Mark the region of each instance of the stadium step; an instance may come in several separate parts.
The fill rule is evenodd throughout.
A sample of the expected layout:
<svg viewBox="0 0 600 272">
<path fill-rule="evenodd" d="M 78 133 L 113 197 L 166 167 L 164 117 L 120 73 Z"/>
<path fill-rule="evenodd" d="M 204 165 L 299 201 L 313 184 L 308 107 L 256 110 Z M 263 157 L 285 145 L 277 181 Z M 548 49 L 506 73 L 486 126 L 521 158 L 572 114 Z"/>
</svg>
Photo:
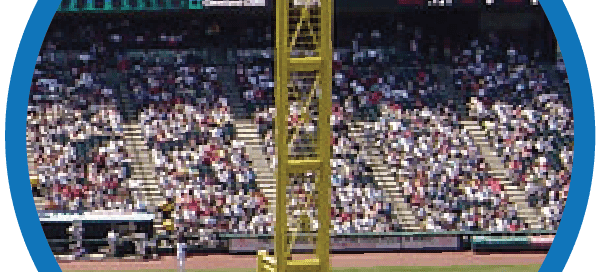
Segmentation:
<svg viewBox="0 0 600 272">
<path fill-rule="evenodd" d="M 524 190 L 518 186 L 514 185 L 516 181 L 512 181 L 509 177 L 509 172 L 504 163 L 503 160 L 490 142 L 489 134 L 494 131 L 485 126 L 481 125 L 481 122 L 473 120 L 464 120 L 460 123 L 474 141 L 487 164 L 490 169 L 489 173 L 496 178 L 498 178 L 505 187 L 506 194 L 510 203 L 515 203 L 517 206 L 517 211 L 518 217 L 522 218 L 526 223 L 531 224 L 536 221 L 539 216 L 539 212 L 534 209 L 528 208 L 526 194 Z"/>
<path fill-rule="evenodd" d="M 43 207 L 46 207 L 46 199 L 43 197 L 35 197 L 34 195 L 34 202 L 37 210 L 41 210 L 45 208 Z"/>
<path fill-rule="evenodd" d="M 132 121 L 124 123 L 125 148 L 131 156 L 132 163 L 132 167 L 131 179 L 133 180 L 129 185 L 135 186 L 132 190 L 141 194 L 134 199 L 140 204 L 145 204 L 149 209 L 158 211 L 156 208 L 158 201 L 163 198 L 162 191 L 154 170 L 153 156 L 148 147 L 143 136 L 142 129 L 137 121 L 130 119 Z M 164 229 L 160 220 L 160 215 L 158 214 L 155 223 L 155 227 L 158 232 Z"/>
<path fill-rule="evenodd" d="M 275 201 L 275 180 L 273 171 L 270 168 L 270 164 L 268 163 L 267 156 L 263 151 L 263 142 L 258 132 L 258 125 L 254 124 L 251 119 L 236 119 L 234 123 L 235 129 L 237 134 L 236 138 L 243 141 L 253 169 L 255 169 L 257 185 L 262 193 L 264 194 L 268 201 Z M 274 215 L 275 211 L 271 205 L 269 212 Z"/>
<path fill-rule="evenodd" d="M 237 139 L 243 142 L 244 142 L 244 146 L 245 146 L 247 150 L 249 148 L 247 147 L 256 146 L 260 145 L 261 141 L 258 139 L 254 137 L 244 137 L 238 136 Z"/>
<path fill-rule="evenodd" d="M 382 145 L 386 145 L 384 141 L 379 142 L 373 141 L 371 135 L 375 134 L 373 130 L 377 126 L 373 122 L 359 122 L 349 128 L 348 136 L 361 145 L 362 149 L 360 153 L 366 160 L 367 164 L 373 171 L 373 176 L 377 187 L 383 190 L 385 201 L 392 204 L 392 215 L 395 221 L 400 223 L 401 227 L 405 230 L 416 230 L 417 227 L 412 210 L 400 200 L 401 196 L 400 187 L 394 176 L 392 171 L 389 166 L 385 164 L 387 158 Z"/>
</svg>

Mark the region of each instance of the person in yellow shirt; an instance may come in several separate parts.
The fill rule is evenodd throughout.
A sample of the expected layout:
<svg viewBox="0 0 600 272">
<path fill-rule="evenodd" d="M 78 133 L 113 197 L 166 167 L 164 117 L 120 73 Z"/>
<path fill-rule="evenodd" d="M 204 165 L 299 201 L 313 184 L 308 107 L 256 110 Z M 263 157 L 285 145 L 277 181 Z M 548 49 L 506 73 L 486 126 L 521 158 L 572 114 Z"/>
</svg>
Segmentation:
<svg viewBox="0 0 600 272">
<path fill-rule="evenodd" d="M 170 231 L 174 231 L 174 224 L 172 218 L 172 213 L 174 209 L 174 203 L 168 200 L 162 205 L 161 209 L 163 217 L 163 225 L 167 231 L 172 232 Z"/>
<path fill-rule="evenodd" d="M 39 178 L 36 176 L 30 176 L 30 181 L 32 189 L 32 192 L 34 196 L 39 196 Z"/>
</svg>

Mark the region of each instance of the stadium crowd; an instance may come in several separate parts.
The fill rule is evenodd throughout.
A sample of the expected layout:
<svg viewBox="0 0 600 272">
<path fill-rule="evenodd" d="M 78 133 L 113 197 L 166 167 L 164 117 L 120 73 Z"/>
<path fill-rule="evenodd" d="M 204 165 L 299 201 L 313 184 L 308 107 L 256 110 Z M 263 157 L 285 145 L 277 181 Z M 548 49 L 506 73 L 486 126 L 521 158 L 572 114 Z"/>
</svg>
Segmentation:
<svg viewBox="0 0 600 272">
<path fill-rule="evenodd" d="M 541 208 L 544 223 L 546 228 L 554 229 L 558 227 L 568 192 L 573 156 L 573 122 L 571 109 L 560 99 L 556 96 L 550 95 L 540 95 L 528 105 L 513 105 L 497 102 L 488 109 L 481 105 L 482 112 L 487 112 L 492 120 L 488 119 L 484 124 L 488 132 L 488 136 L 508 169 L 510 178 L 518 182 L 520 189 L 527 191 L 529 206 Z"/>
<path fill-rule="evenodd" d="M 152 98 L 139 114 L 139 123 L 151 152 L 160 189 L 166 196 L 164 219 L 167 229 L 172 229 L 178 219 L 182 219 L 189 232 L 198 234 L 206 240 L 199 242 L 214 242 L 215 233 L 266 233 L 272 230 L 272 222 L 267 211 L 267 203 L 261 192 L 257 190 L 255 171 L 250 162 L 243 142 L 236 139 L 233 122 L 227 100 L 219 89 L 220 84 L 212 67 L 202 67 L 185 61 L 172 63 L 178 67 L 168 70 L 175 71 L 176 75 L 166 75 L 167 78 L 174 78 L 178 88 L 172 92 L 164 99 L 159 96 Z M 142 90 L 151 86 L 140 84 Z M 155 66 L 147 69 L 157 69 Z"/>
<path fill-rule="evenodd" d="M 384 148 L 388 158 L 388 165 L 396 171 L 405 202 L 412 208 L 424 230 L 432 231 L 455 230 L 496 230 L 501 231 L 521 229 L 522 225 L 516 216 L 516 210 L 508 205 L 508 197 L 502 184 L 490 174 L 490 170 L 474 141 L 465 129 L 460 126 L 456 114 L 441 106 L 439 109 L 401 110 L 390 108 L 383 121 L 389 124 L 380 133 L 385 133 L 386 144 Z"/>
<path fill-rule="evenodd" d="M 444 48 L 443 53 L 423 47 L 421 30 L 397 27 L 411 36 L 397 45 L 411 52 L 402 63 L 410 66 L 390 65 L 394 58 L 379 46 L 365 47 L 364 43 L 381 44 L 381 33 L 374 31 L 356 36 L 352 49 L 336 50 L 333 63 L 332 172 L 332 216 L 334 232 L 371 232 L 397 230 L 402 227 L 393 221 L 391 200 L 410 207 L 424 231 L 461 230 L 516 230 L 526 228 L 502 184 L 493 177 L 476 143 L 459 123 L 466 114 L 444 104 L 448 93 L 457 92 L 471 98 L 476 109 L 470 117 L 483 120 L 492 144 L 509 170 L 509 178 L 517 181 L 528 196 L 528 205 L 541 210 L 547 228 L 557 228 L 567 195 L 573 155 L 573 119 L 570 105 L 562 97 L 550 95 L 558 84 L 568 82 L 559 62 L 555 68 L 560 82 L 555 82 L 533 56 L 521 52 L 516 44 L 505 43 L 494 35 L 469 44 L 452 46 L 440 39 L 431 39 L 441 44 L 427 44 L 432 48 Z M 269 213 L 266 198 L 257 188 L 255 171 L 243 143 L 237 140 L 231 106 L 217 66 L 201 64 L 203 60 L 181 54 L 173 60 L 165 62 L 146 52 L 137 60 L 118 53 L 115 69 L 126 77 L 125 90 L 109 86 L 102 80 L 106 71 L 101 60 L 110 44 L 125 38 L 131 43 L 143 43 L 149 34 L 116 36 L 97 32 L 93 37 L 106 34 L 110 38 L 77 55 L 77 65 L 60 66 L 52 58 L 60 59 L 51 44 L 46 45 L 34 73 L 28 117 L 28 135 L 32 182 L 39 195 L 45 196 L 50 209 L 79 210 L 115 208 L 134 210 L 144 209 L 133 202 L 129 183 L 131 156 L 125 151 L 122 125 L 124 121 L 119 99 L 129 97 L 153 159 L 153 166 L 161 191 L 165 192 L 164 219 L 171 222 L 181 214 L 192 233 L 267 233 L 273 231 L 273 215 Z M 272 64 L 241 61 L 235 64 L 236 85 L 258 128 L 271 168 L 276 168 L 273 122 L 274 114 L 273 103 L 274 77 Z M 358 120 L 375 124 L 375 129 L 361 132 L 387 157 L 381 164 L 392 169 L 404 199 L 388 200 L 376 180 L 364 146 L 349 130 Z M 446 84 L 440 73 L 425 60 L 442 56 L 450 58 L 452 84 Z M 176 35 L 162 42 L 176 44 L 182 41 Z M 302 197 L 315 188 L 297 189 Z M 152 42 L 161 44 L 161 39 L 156 37 Z"/>
<path fill-rule="evenodd" d="M 334 138 L 346 147 L 354 147 L 356 143 L 348 142 L 335 132 L 342 122 L 356 119 L 354 113 L 358 113 L 359 120 L 373 120 L 378 128 L 374 134 L 375 145 L 383 146 L 388 157 L 387 165 L 394 169 L 401 169 L 402 190 L 409 199 L 405 201 L 416 209 L 415 214 L 426 230 L 480 229 L 495 230 L 515 230 L 525 228 L 523 220 L 517 217 L 516 206 L 509 202 L 505 187 L 491 173 L 473 140 L 458 122 L 466 114 L 442 105 L 444 90 L 454 88 L 467 97 L 473 97 L 479 106 L 490 110 L 473 113 L 471 117 L 487 120 L 486 126 L 501 127 L 502 139 L 492 138 L 496 147 L 514 156 L 507 165 L 511 173 L 509 178 L 523 180 L 521 189 L 526 190 L 529 197 L 529 205 L 541 210 L 547 228 L 556 228 L 566 199 L 572 161 L 572 115 L 557 87 L 568 85 L 565 76 L 552 80 L 537 62 L 537 55 L 530 56 L 520 52 L 514 44 L 502 51 L 499 38 L 491 34 L 487 44 L 474 40 L 465 48 L 451 48 L 456 54 L 452 59 L 454 86 L 444 86 L 431 70 L 424 68 L 397 70 L 383 65 L 387 58 L 379 50 L 337 51 L 334 56 L 334 102 L 339 107 L 332 118 Z M 272 127 L 274 109 L 256 112 L 255 120 L 265 141 L 265 151 L 274 158 Z M 520 118 L 518 126 L 529 127 L 530 139 L 522 135 L 519 129 L 513 130 L 515 120 L 497 113 L 500 107 L 510 107 L 514 113 L 529 108 L 529 103 L 538 111 L 535 118 Z M 263 75 L 261 84 L 268 84 L 273 75 Z M 509 142 L 514 149 L 506 149 L 504 142 Z M 268 67 L 255 67 L 255 70 L 267 71 Z M 535 157 L 525 146 L 535 149 Z M 557 74 L 563 73 L 558 62 Z M 547 171 L 549 160 L 554 165 Z M 507 155 L 501 153 L 503 159 L 508 161 Z M 547 180 L 549 184 L 541 184 L 541 180 Z M 253 89 L 260 89 L 256 82 Z M 532 182 L 535 173 L 537 182 Z M 417 179 L 418 183 L 410 182 Z"/>
<path fill-rule="evenodd" d="M 124 147 L 122 134 L 121 118 L 113 89 L 100 80 L 102 70 L 95 66 L 92 61 L 77 61 L 80 65 L 67 69 L 56 59 L 55 52 L 49 50 L 39 55 L 30 91 L 30 101 L 27 117 L 27 139 L 30 158 L 30 175 L 36 196 L 44 197 L 46 206 L 37 208 L 56 210 L 90 210 L 115 209 L 130 210 L 134 209 L 129 186 L 127 182 L 130 175 L 130 158 Z M 79 57 L 85 57 L 90 55 L 83 54 Z"/>
<path fill-rule="evenodd" d="M 568 89 L 568 81 L 561 59 L 549 71 L 543 68 L 536 62 L 537 52 L 532 56 L 528 56 L 516 43 L 509 43 L 505 51 L 501 49 L 502 40 L 491 34 L 486 43 L 474 39 L 461 54 L 454 56 L 454 80 L 457 89 L 469 93 L 472 98 L 471 103 L 473 110 L 470 115 L 480 120 L 487 131 L 487 135 L 509 173 L 509 179 L 518 182 L 520 189 L 526 191 L 529 206 L 541 209 L 543 228 L 556 229 L 560 220 L 568 192 L 573 154 L 573 117 L 568 96 L 561 89 Z M 555 77 L 550 77 L 548 73 L 556 73 Z"/>
</svg>

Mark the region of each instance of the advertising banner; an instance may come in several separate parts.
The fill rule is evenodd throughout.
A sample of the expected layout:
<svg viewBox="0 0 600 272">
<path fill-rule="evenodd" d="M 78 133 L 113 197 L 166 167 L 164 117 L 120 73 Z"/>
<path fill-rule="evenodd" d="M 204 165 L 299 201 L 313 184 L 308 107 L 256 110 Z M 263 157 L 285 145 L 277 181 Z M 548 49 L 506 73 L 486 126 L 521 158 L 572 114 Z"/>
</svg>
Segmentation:
<svg viewBox="0 0 600 272">
<path fill-rule="evenodd" d="M 266 0 L 205 0 L 201 2 L 204 7 L 257 7 L 266 6 Z"/>
<path fill-rule="evenodd" d="M 461 250 L 461 245 L 460 236 L 455 235 L 453 236 L 405 236 L 387 237 L 383 236 L 359 237 L 335 237 L 331 238 L 330 246 L 331 250 L 338 251 L 356 251 L 403 250 Z M 229 240 L 229 251 L 233 253 L 240 252 L 253 252 L 257 250 L 274 250 L 274 245 L 272 239 L 244 238 L 234 238 Z M 297 250 L 307 250 L 314 249 L 314 243 L 303 241 L 299 238 L 293 248 Z"/>
</svg>

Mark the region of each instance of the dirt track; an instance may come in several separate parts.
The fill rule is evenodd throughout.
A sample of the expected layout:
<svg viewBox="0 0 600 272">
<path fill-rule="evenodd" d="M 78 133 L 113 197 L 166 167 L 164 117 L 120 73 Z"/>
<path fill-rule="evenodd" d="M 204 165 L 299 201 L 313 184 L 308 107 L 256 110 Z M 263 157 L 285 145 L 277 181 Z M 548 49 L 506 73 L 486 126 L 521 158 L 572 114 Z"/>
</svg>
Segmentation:
<svg viewBox="0 0 600 272">
<path fill-rule="evenodd" d="M 333 267 L 358 267 L 381 266 L 439 266 L 462 265 L 515 265 L 542 264 L 546 254 L 533 254 L 529 253 L 517 254 L 500 254 L 478 255 L 468 252 L 444 252 L 442 253 L 376 253 L 354 254 L 331 254 L 331 262 Z M 151 269 L 176 269 L 176 264 L 174 256 L 166 256 L 158 260 L 148 261 L 82 261 L 68 262 L 60 261 L 59 265 L 63 271 L 72 270 L 128 270 Z M 256 267 L 256 256 L 249 255 L 210 254 L 212 255 L 199 255 L 187 258 L 186 269 L 248 268 Z"/>
</svg>

